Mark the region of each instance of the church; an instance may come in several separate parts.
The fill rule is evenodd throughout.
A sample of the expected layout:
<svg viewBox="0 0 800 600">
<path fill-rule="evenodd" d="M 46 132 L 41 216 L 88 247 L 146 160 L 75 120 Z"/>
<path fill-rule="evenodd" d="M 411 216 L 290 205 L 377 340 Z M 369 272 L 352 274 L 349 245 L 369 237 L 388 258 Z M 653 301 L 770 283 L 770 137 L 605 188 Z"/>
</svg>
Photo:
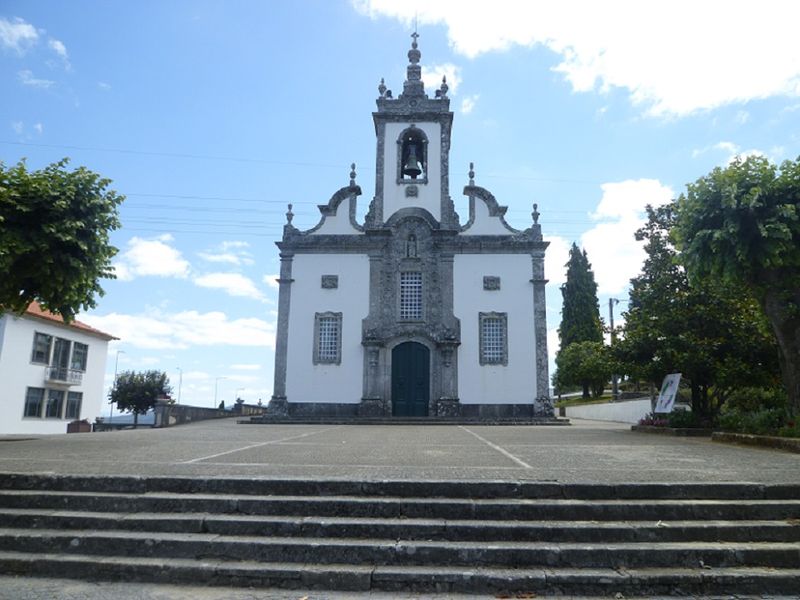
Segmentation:
<svg viewBox="0 0 800 600">
<path fill-rule="evenodd" d="M 497 419 L 546 419 L 554 417 L 549 392 L 544 262 L 548 242 L 543 241 L 537 205 L 533 204 L 532 223 L 525 231 L 509 227 L 504 217 L 506 210 L 489 191 L 475 184 L 472 164 L 463 193 L 468 198 L 469 216 L 463 224 L 455 210 L 449 187 L 449 153 L 453 118 L 445 79 L 432 99 L 426 94 L 421 76 L 420 53 L 414 32 L 403 90 L 395 98 L 382 79 L 373 118 L 377 140 L 375 195 L 362 222 L 358 222 L 356 207 L 361 191 L 352 165 L 349 185 L 338 190 L 320 210 L 320 222 L 306 232 L 293 227 L 291 204 L 278 247 L 280 251 L 279 299 L 273 395 L 268 408 L 272 416 L 339 418 L 386 417 Z"/>
</svg>

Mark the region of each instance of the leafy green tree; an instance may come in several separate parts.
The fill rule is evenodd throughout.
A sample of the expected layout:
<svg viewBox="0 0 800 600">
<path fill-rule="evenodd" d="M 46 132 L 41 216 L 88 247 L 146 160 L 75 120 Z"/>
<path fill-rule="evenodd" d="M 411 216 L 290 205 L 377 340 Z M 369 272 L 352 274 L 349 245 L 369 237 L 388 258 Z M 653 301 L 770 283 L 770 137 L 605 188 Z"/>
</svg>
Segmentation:
<svg viewBox="0 0 800 600">
<path fill-rule="evenodd" d="M 110 402 L 115 403 L 120 411 L 132 412 L 134 416 L 134 427 L 138 426 L 138 416 L 145 413 L 154 407 L 158 399 L 164 397 L 169 398 L 172 390 L 166 373 L 155 370 L 150 370 L 145 372 L 126 371 L 119 374 L 113 387 L 109 394 Z"/>
<path fill-rule="evenodd" d="M 109 242 L 109 231 L 119 228 L 117 207 L 125 198 L 107 188 L 111 181 L 82 167 L 72 171 L 66 170 L 67 158 L 37 171 L 28 171 L 24 161 L 8 169 L 0 162 L 0 291 L 0 314 L 6 311 L 22 313 L 32 301 L 38 300 L 42 307 L 71 321 L 80 309 L 95 307 L 95 295 L 104 295 L 98 280 L 115 277 L 110 262 L 117 251 Z"/>
<path fill-rule="evenodd" d="M 753 156 L 746 159 L 737 159 L 725 168 L 717 168 L 687 187 L 687 192 L 678 198 L 678 217 L 675 230 L 676 238 L 690 273 L 696 276 L 713 276 L 748 289 L 757 300 L 768 320 L 780 350 L 779 357 L 782 376 L 792 410 L 800 414 L 800 159 L 784 162 L 779 169 L 764 157 Z"/>
<path fill-rule="evenodd" d="M 586 252 L 579 249 L 574 242 L 569 253 L 569 259 L 566 265 L 567 270 L 566 281 L 561 288 L 563 300 L 561 325 L 559 329 L 560 347 L 564 349 L 574 342 L 590 341 L 603 342 L 603 328 L 599 314 L 599 305 L 597 297 L 597 286 Z"/>
<path fill-rule="evenodd" d="M 583 391 L 583 397 L 588 399 L 590 390 L 595 397 L 602 395 L 603 390 L 612 373 L 612 365 L 608 349 L 602 342 L 584 341 L 573 343 L 559 351 L 556 360 L 557 369 L 554 378 L 554 382 L 559 389 L 574 386 L 580 386 Z"/>
<path fill-rule="evenodd" d="M 614 355 L 629 375 L 659 385 L 665 374 L 680 371 L 691 389 L 693 413 L 701 415 L 710 415 L 720 407 L 733 390 L 744 385 L 769 385 L 774 383 L 777 372 L 776 353 L 765 322 L 756 303 L 744 288 L 712 277 L 688 277 L 681 261 L 683 257 L 672 245 L 670 235 L 676 219 L 674 203 L 655 209 L 648 207 L 648 223 L 636 233 L 637 240 L 646 241 L 645 249 L 647 254 L 642 273 L 631 281 L 630 300 L 623 337 L 614 347 Z"/>
</svg>

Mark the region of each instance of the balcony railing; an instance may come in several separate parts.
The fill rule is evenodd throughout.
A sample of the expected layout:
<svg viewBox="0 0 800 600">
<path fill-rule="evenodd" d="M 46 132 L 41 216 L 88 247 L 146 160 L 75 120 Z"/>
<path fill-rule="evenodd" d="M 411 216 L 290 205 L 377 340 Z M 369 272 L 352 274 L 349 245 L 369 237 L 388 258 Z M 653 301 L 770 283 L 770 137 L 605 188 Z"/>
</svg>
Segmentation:
<svg viewBox="0 0 800 600">
<path fill-rule="evenodd" d="M 61 367 L 46 367 L 46 377 L 47 381 L 71 385 L 79 385 L 82 381 L 82 371 Z"/>
</svg>

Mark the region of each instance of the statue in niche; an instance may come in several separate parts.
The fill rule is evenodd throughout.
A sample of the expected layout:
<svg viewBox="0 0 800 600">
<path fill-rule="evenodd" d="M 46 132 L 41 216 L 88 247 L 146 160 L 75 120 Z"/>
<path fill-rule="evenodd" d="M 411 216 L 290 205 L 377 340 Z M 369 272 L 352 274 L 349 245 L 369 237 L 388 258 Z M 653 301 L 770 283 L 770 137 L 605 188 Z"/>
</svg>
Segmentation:
<svg viewBox="0 0 800 600">
<path fill-rule="evenodd" d="M 406 258 L 417 258 L 418 254 L 417 241 L 415 235 L 412 234 L 408 236 L 406 244 Z"/>
</svg>

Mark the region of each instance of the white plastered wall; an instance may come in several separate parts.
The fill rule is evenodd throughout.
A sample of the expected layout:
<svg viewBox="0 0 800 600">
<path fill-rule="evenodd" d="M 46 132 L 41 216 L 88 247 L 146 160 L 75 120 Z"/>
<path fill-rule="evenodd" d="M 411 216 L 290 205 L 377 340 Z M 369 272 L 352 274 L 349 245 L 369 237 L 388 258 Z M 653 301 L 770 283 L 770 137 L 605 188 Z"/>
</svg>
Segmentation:
<svg viewBox="0 0 800 600">
<path fill-rule="evenodd" d="M 336 214 L 325 217 L 325 219 L 321 227 L 315 231 L 310 235 L 334 234 L 351 235 L 362 233 L 353 226 L 350 220 L 350 216 L 349 212 L 350 202 L 355 201 L 348 198 L 341 202 L 337 208 Z"/>
<path fill-rule="evenodd" d="M 86 334 L 74 328 L 63 327 L 30 317 L 17 318 L 7 315 L 1 318 L 4 322 L 2 340 L 0 347 L 0 434 L 66 434 L 67 419 L 23 417 L 27 387 L 52 388 L 83 393 L 80 418 L 92 421 L 100 415 L 103 405 L 103 383 L 107 357 L 108 341 Z M 79 385 L 61 386 L 45 381 L 45 365 L 31 363 L 33 340 L 35 331 L 88 345 L 87 368 Z"/>
<path fill-rule="evenodd" d="M 470 227 L 463 231 L 461 235 L 509 235 L 511 232 L 503 223 L 499 216 L 490 216 L 487 204 L 481 198 L 474 198 L 471 202 L 474 207 L 474 219 Z"/>
<path fill-rule="evenodd" d="M 454 312 L 461 324 L 461 344 L 459 348 L 458 385 L 460 401 L 464 404 L 531 404 L 535 396 L 536 378 L 533 303 L 533 290 L 530 282 L 532 269 L 530 255 L 487 255 L 466 254 L 454 256 Z M 479 312 L 496 312 L 507 313 L 508 342 L 508 365 L 479 365 Z M 491 291 L 483 289 L 483 276 L 500 276 L 500 289 Z"/>
<path fill-rule="evenodd" d="M 428 155 L 427 166 L 428 164 L 427 184 L 417 183 L 418 197 L 406 197 L 405 191 L 409 184 L 397 184 L 397 163 L 398 147 L 397 140 L 402 132 L 409 127 L 410 123 L 387 123 L 385 130 L 384 175 L 383 205 L 384 220 L 388 220 L 394 213 L 403 208 L 410 207 L 421 207 L 430 212 L 437 221 L 441 220 L 441 128 L 439 124 L 434 122 L 413 123 L 423 131 L 428 139 L 427 149 Z"/>
<path fill-rule="evenodd" d="M 291 302 L 289 317 L 286 394 L 288 402 L 357 403 L 361 400 L 363 385 L 362 319 L 367 316 L 369 304 L 369 261 L 367 255 L 329 254 L 296 254 L 293 260 Z M 313 364 L 314 330 L 315 312 L 342 312 L 342 354 L 340 365 Z M 321 289 L 321 275 L 338 275 L 338 289 Z"/>
</svg>

